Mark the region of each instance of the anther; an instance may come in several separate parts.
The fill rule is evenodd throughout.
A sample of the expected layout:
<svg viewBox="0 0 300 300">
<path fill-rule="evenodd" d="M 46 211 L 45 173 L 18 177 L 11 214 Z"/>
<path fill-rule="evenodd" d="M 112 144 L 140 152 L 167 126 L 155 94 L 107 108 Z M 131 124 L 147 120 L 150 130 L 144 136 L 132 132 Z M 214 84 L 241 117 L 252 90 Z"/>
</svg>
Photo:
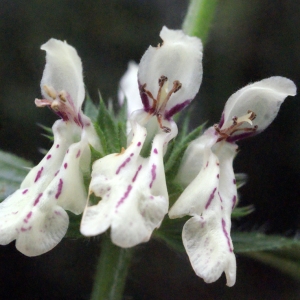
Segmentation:
<svg viewBox="0 0 300 300">
<path fill-rule="evenodd" d="M 55 111 L 59 111 L 60 105 L 59 101 L 58 100 L 54 100 L 51 104 L 51 109 L 53 109 Z"/>
<path fill-rule="evenodd" d="M 238 120 L 238 119 L 235 115 L 232 119 L 233 123 L 233 125 L 236 125 Z"/>
<path fill-rule="evenodd" d="M 67 95 L 65 91 L 61 91 L 58 96 L 59 96 L 60 100 L 63 102 L 67 102 L 67 98 L 66 97 Z"/>
<path fill-rule="evenodd" d="M 173 93 L 175 93 L 179 90 L 181 89 L 182 85 L 178 80 L 175 80 L 173 83 Z"/>
<path fill-rule="evenodd" d="M 165 76 L 163 74 L 159 79 L 158 81 L 159 87 L 163 87 L 164 83 L 169 79 Z"/>
<path fill-rule="evenodd" d="M 43 88 L 47 95 L 53 99 L 54 100 L 55 100 L 57 96 L 56 92 L 53 87 L 45 85 L 44 84 Z"/>
<path fill-rule="evenodd" d="M 247 113 L 250 114 L 249 118 L 251 121 L 255 119 L 256 118 L 256 114 L 252 111 L 250 110 L 249 109 Z"/>
<path fill-rule="evenodd" d="M 246 115 L 239 117 L 234 116 L 232 119 L 232 123 L 229 127 L 222 129 L 219 128 L 218 124 L 215 124 L 214 127 L 219 136 L 217 142 L 221 141 L 225 139 L 225 140 L 230 136 L 237 132 L 254 132 L 257 130 L 258 126 L 256 125 L 252 127 L 242 127 L 240 126 L 248 122 L 251 126 L 253 124 L 252 121 L 256 118 L 256 114 L 252 111 L 249 110 Z"/>
<path fill-rule="evenodd" d="M 162 126 L 162 130 L 166 133 L 170 133 L 171 131 L 172 130 L 168 127 L 164 126 Z"/>
</svg>

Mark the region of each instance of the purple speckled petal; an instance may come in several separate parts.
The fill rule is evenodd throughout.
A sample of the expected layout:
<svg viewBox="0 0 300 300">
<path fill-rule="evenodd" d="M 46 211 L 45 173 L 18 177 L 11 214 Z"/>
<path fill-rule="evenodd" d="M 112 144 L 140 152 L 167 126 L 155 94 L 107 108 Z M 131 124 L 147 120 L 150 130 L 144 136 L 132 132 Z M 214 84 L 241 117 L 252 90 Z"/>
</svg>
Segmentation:
<svg viewBox="0 0 300 300">
<path fill-rule="evenodd" d="M 210 283 L 214 282 L 219 279 L 222 273 L 225 272 L 228 286 L 232 286 L 235 284 L 236 272 L 236 260 L 232 248 L 231 240 L 224 224 L 224 220 L 220 218 L 216 218 L 215 214 L 221 214 L 221 210 L 218 210 L 205 215 L 206 216 L 195 216 L 186 222 L 183 228 L 182 236 L 184 245 L 190 260 L 192 266 L 195 272 L 199 277 L 203 278 L 205 282 Z"/>
<path fill-rule="evenodd" d="M 209 209 L 213 201 L 218 201 L 216 196 L 219 183 L 219 179 L 217 175 L 220 173 L 218 159 L 216 155 L 211 152 L 210 148 L 206 147 L 204 150 L 203 164 L 201 169 L 199 173 L 195 178 L 188 186 L 177 200 L 170 210 L 169 213 L 170 218 L 175 218 L 182 217 L 186 215 L 201 215 L 205 210 Z"/>
<path fill-rule="evenodd" d="M 163 157 L 163 146 L 167 138 L 167 134 L 158 134 L 154 139 L 151 154 L 149 158 L 141 158 L 140 153 L 146 137 L 146 129 L 133 121 L 133 137 L 131 142 L 127 149 L 121 153 L 109 155 L 95 162 L 93 166 L 92 177 L 89 191 L 102 199 L 95 205 L 88 205 L 85 209 L 81 224 L 81 231 L 83 235 L 91 236 L 99 234 L 111 227 L 111 236 L 113 243 L 121 247 L 131 247 L 142 242 L 148 241 L 154 229 L 159 226 L 168 208 L 168 195 L 164 176 Z"/>
</svg>

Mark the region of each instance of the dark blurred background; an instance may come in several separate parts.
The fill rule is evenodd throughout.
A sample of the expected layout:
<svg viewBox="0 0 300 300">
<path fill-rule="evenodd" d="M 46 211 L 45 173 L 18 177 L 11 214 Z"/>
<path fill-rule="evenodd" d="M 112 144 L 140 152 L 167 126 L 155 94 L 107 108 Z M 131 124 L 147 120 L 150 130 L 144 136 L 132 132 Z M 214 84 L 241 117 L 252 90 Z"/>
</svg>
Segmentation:
<svg viewBox="0 0 300 300">
<path fill-rule="evenodd" d="M 45 61 L 45 53 L 38 48 L 51 37 L 64 40 L 76 48 L 83 62 L 86 87 L 93 99 L 97 100 L 98 88 L 105 99 L 112 98 L 116 101 L 118 82 L 125 71 L 129 60 L 139 61 L 143 53 L 150 44 L 155 45 L 159 42 L 158 34 L 163 25 L 176 29 L 180 29 L 189 1 L 131 0 L 47 1 L 29 0 L 25 1 L 1 0 L 0 6 L 0 148 L 36 162 L 43 158 L 37 148 L 50 148 L 50 142 L 41 136 L 42 130 L 37 123 L 51 126 L 56 118 L 48 109 L 37 109 L 34 104 L 34 99 L 40 96 L 40 84 Z M 204 76 L 200 92 L 195 101 L 192 115 L 193 127 L 208 120 L 208 126 L 218 122 L 225 102 L 232 93 L 249 83 L 275 75 L 285 76 L 293 80 L 299 87 L 300 75 L 300 0 L 275 0 L 220 0 L 209 38 L 204 51 Z M 248 173 L 248 184 L 240 190 L 240 205 L 254 204 L 256 209 L 253 214 L 234 224 L 237 229 L 256 230 L 267 233 L 279 233 L 289 237 L 297 236 L 300 223 L 300 195 L 298 186 L 300 178 L 300 108 L 299 97 L 289 97 L 283 105 L 278 116 L 271 126 L 260 135 L 239 143 L 240 151 L 235 161 L 235 171 Z M 224 276 L 218 282 L 208 285 L 195 276 L 185 255 L 176 253 L 159 242 L 153 241 L 140 246 L 131 268 L 124 299 L 175 299 L 300 299 L 299 282 L 271 268 L 237 254 L 237 284 L 232 288 L 226 288 Z M 65 240 L 49 253 L 37 258 L 28 258 L 17 252 L 13 244 L 0 248 L 0 299 L 89 299 L 96 260 L 100 248 L 96 239 L 79 241 Z"/>
</svg>

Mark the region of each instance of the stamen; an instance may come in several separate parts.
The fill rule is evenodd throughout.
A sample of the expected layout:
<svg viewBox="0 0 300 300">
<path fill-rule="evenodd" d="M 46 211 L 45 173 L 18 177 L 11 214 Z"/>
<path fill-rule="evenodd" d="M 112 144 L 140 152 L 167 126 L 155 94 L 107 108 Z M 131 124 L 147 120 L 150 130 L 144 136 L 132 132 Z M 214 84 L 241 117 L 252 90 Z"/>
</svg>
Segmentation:
<svg viewBox="0 0 300 300">
<path fill-rule="evenodd" d="M 61 91 L 58 96 L 59 96 L 60 100 L 63 102 L 67 102 L 67 98 L 65 97 L 67 97 L 67 93 L 65 91 Z"/>
<path fill-rule="evenodd" d="M 57 100 L 54 100 L 51 104 L 51 109 L 52 109 L 57 112 L 57 110 L 58 112 L 60 108 L 60 104 L 59 100 L 55 99 Z"/>
<path fill-rule="evenodd" d="M 43 88 L 47 95 L 53 99 L 54 100 L 55 100 L 57 96 L 56 92 L 53 87 L 45 85 L 44 84 Z"/>
<path fill-rule="evenodd" d="M 173 86 L 171 90 L 168 93 L 165 98 L 160 101 L 162 99 L 158 98 L 158 103 L 162 103 L 161 104 L 157 111 L 157 114 L 164 112 L 166 107 L 167 103 L 169 100 L 172 94 L 177 92 L 182 86 L 182 84 L 177 80 L 173 82 Z M 160 96 L 160 95 L 161 94 L 157 95 Z"/>
<path fill-rule="evenodd" d="M 249 125 L 253 125 L 252 121 L 256 118 L 256 114 L 252 111 L 249 110 L 247 114 L 243 116 L 239 117 L 234 116 L 232 119 L 232 125 L 231 125 L 227 128 L 221 130 L 218 124 L 214 124 L 214 128 L 219 135 L 217 142 L 221 141 L 225 139 L 225 140 L 230 136 L 231 136 L 236 132 L 240 131 L 245 132 L 255 132 L 259 126 L 255 125 L 254 127 L 250 128 L 248 127 L 240 128 L 241 125 L 245 123 L 245 122 L 251 124 Z"/>
<path fill-rule="evenodd" d="M 160 89 L 161 88 L 162 88 L 164 84 L 168 79 L 166 76 L 162 75 L 159 79 L 158 81 Z"/>
<path fill-rule="evenodd" d="M 150 91 L 146 89 L 146 84 L 143 84 L 141 88 L 142 93 L 144 93 L 153 101 L 151 109 L 150 109 L 148 114 L 157 116 L 157 119 L 160 127 L 164 132 L 168 133 L 172 130 L 171 129 L 163 125 L 162 124 L 162 118 L 163 118 L 166 106 L 172 94 L 177 92 L 181 89 L 182 85 L 178 80 L 174 80 L 172 89 L 168 92 L 168 79 L 166 76 L 162 75 L 158 80 L 158 82 L 159 88 L 157 93 L 157 97 L 155 99 L 154 97 Z"/>
</svg>

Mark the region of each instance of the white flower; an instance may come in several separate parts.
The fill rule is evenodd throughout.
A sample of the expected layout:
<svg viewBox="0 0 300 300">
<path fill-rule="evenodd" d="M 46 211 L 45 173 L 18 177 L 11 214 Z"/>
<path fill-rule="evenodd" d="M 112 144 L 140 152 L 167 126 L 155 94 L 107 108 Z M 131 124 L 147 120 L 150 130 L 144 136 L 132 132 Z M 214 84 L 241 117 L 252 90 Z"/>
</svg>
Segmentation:
<svg viewBox="0 0 300 300">
<path fill-rule="evenodd" d="M 45 99 L 35 101 L 38 106 L 50 106 L 62 119 L 55 122 L 53 126 L 54 143 L 52 147 L 39 164 L 31 170 L 22 183 L 19 189 L 0 204 L 0 244 L 5 245 L 16 239 L 16 246 L 19 251 L 28 256 L 34 256 L 42 254 L 52 249 L 64 236 L 68 227 L 69 220 L 65 208 L 76 214 L 81 214 L 86 202 L 87 195 L 83 181 L 83 174 L 89 170 L 90 158 L 89 143 L 99 150 L 100 145 L 97 136 L 89 118 L 82 113 L 81 106 L 84 99 L 84 90 L 81 61 L 77 54 L 76 50 L 65 42 L 51 39 L 40 48 L 46 50 L 46 65 L 41 83 L 42 91 Z"/>
<path fill-rule="evenodd" d="M 153 141 L 150 158 L 141 158 L 140 153 L 146 138 L 146 129 L 136 122 L 132 122 L 133 138 L 128 148 L 120 153 L 110 154 L 97 161 L 93 164 L 92 178 L 89 193 L 101 198 L 98 204 L 87 206 L 84 212 L 81 224 L 81 233 L 87 236 L 92 236 L 105 232 L 109 227 L 111 230 L 111 238 L 113 243 L 121 247 L 127 248 L 149 240 L 152 233 L 155 228 L 159 227 L 162 220 L 168 210 L 168 196 L 165 178 L 163 162 L 163 146 L 169 134 L 165 133 L 157 134 Z"/>
<path fill-rule="evenodd" d="M 150 46 L 143 56 L 140 63 L 138 71 L 138 81 L 141 98 L 143 106 L 143 109 L 134 113 L 131 117 L 138 121 L 141 125 L 145 125 L 149 121 L 152 116 L 156 116 L 159 128 L 167 132 L 174 130 L 171 135 L 176 137 L 177 131 L 176 123 L 172 125 L 172 116 L 186 107 L 193 100 L 199 89 L 202 79 L 202 45 L 200 39 L 186 35 L 180 30 L 173 30 L 163 27 L 160 33 L 163 42 L 156 47 Z"/>
<path fill-rule="evenodd" d="M 184 225 L 182 236 L 184 245 L 193 267 L 197 275 L 203 278 L 205 282 L 214 282 L 225 272 L 228 286 L 234 286 L 236 278 L 236 263 L 230 234 L 231 222 L 230 217 L 237 201 L 236 183 L 232 163 L 236 153 L 237 147 L 234 142 L 239 139 L 244 138 L 262 131 L 271 123 L 278 113 L 281 104 L 287 96 L 296 94 L 296 87 L 291 80 L 281 77 L 272 77 L 247 86 L 232 95 L 227 102 L 219 124 L 209 128 L 204 134 L 190 144 L 185 154 L 176 179 L 187 187 L 168 213 L 171 218 L 181 217 L 185 215 L 193 216 Z"/>
</svg>

